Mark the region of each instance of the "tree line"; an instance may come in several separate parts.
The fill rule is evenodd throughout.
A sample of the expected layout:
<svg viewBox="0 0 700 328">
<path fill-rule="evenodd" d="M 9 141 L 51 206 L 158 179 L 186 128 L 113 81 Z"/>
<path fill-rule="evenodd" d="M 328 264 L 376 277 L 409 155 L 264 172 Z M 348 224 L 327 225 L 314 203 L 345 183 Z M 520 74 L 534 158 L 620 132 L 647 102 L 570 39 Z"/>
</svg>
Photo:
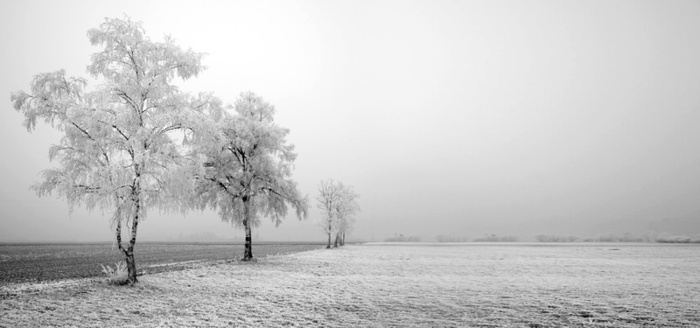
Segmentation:
<svg viewBox="0 0 700 328">
<path fill-rule="evenodd" d="M 359 195 L 354 190 L 352 186 L 348 185 L 328 179 L 321 182 L 319 186 L 319 194 L 316 199 L 318 203 L 318 207 L 322 212 L 323 218 L 319 223 L 322 229 L 327 235 L 327 248 L 331 248 L 331 240 L 334 235 L 334 247 L 345 246 L 345 241 L 346 233 L 350 232 L 354 223 L 354 216 L 360 209 L 358 202 Z"/>
<path fill-rule="evenodd" d="M 60 142 L 49 149 L 49 158 L 59 166 L 42 171 L 42 182 L 32 186 L 39 196 L 56 194 L 67 201 L 71 210 L 76 206 L 112 211 L 111 225 L 114 230 L 116 246 L 124 256 L 130 284 L 137 282 L 134 252 L 139 225 L 152 207 L 167 212 L 211 209 L 217 211 L 221 219 L 245 230 L 244 262 L 253 259 L 251 229 L 260 225 L 262 217 L 268 217 L 278 226 L 291 205 L 300 220 L 308 216 L 308 196 L 302 195 L 291 176 L 296 155 L 293 145 L 285 141 L 289 130 L 274 124 L 275 107 L 252 92 L 242 92 L 233 105 L 226 105 L 211 93 L 190 94 L 182 91 L 173 83 L 176 78 L 187 80 L 198 76 L 205 68 L 202 64 L 203 53 L 181 49 L 170 36 L 160 43 L 147 38 L 141 22 L 125 19 L 106 19 L 99 27 L 88 30 L 90 43 L 103 49 L 92 55 L 87 72 L 102 83 L 88 92 L 86 79 L 66 76 L 65 70 L 39 74 L 30 82 L 30 91 L 13 92 L 11 96 L 14 109 L 24 114 L 24 125 L 30 133 L 40 120 L 63 132 Z M 342 234 L 341 245 L 354 209 L 337 205 L 327 212 L 333 222 L 332 233 Z M 128 240 L 122 241 L 124 229 Z"/>
</svg>

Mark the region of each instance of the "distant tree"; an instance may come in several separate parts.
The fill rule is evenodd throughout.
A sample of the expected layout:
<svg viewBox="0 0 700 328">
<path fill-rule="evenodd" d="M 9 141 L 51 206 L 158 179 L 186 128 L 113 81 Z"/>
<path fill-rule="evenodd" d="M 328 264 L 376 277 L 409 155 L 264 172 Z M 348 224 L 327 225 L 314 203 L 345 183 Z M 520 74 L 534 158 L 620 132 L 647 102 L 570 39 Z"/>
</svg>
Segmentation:
<svg viewBox="0 0 700 328">
<path fill-rule="evenodd" d="M 336 211 L 337 205 L 341 200 L 341 184 L 336 182 L 331 179 L 327 179 L 320 182 L 318 189 L 319 194 L 317 195 L 316 199 L 318 203 L 318 207 L 322 212 L 322 218 L 319 223 L 322 229 L 328 235 L 327 248 L 331 248 L 331 236 L 338 232 L 338 216 Z"/>
<path fill-rule="evenodd" d="M 535 236 L 535 239 L 539 242 L 574 242 L 578 240 L 580 238 L 573 236 L 566 236 L 546 235 L 543 234 Z"/>
<path fill-rule="evenodd" d="M 420 242 L 422 237 L 418 236 L 405 236 L 402 234 L 397 235 L 399 236 L 395 235 L 392 237 L 387 238 L 383 241 L 388 242 Z"/>
<path fill-rule="evenodd" d="M 225 112 L 223 116 L 214 122 L 212 129 L 202 129 L 200 134 L 195 132 L 193 136 L 192 156 L 197 170 L 194 203 L 201 208 L 217 209 L 222 220 L 244 227 L 245 235 L 244 262 L 253 259 L 251 229 L 261 224 L 260 216 L 268 216 L 278 226 L 287 213 L 287 204 L 295 208 L 297 217 L 301 219 L 307 217 L 308 199 L 300 194 L 296 182 L 290 178 L 296 156 L 293 145 L 287 144 L 285 138 L 290 130 L 274 125 L 274 107 L 251 92 L 241 94 L 234 107 L 235 114 Z"/>
<path fill-rule="evenodd" d="M 465 236 L 442 235 L 441 235 L 439 235 L 435 237 L 438 242 L 468 242 L 469 238 Z"/>
<path fill-rule="evenodd" d="M 515 236 L 498 236 L 494 234 L 489 235 L 491 236 L 486 236 L 474 239 L 475 242 L 517 242 L 518 240 L 519 239 Z"/>
<path fill-rule="evenodd" d="M 50 148 L 49 158 L 58 162 L 58 167 L 43 171 L 43 181 L 33 187 L 39 196 L 49 195 L 55 191 L 68 202 L 72 209 L 75 205 L 84 206 L 89 210 L 99 207 L 104 210 L 114 210 L 111 220 L 115 233 L 117 247 L 123 253 L 128 270 L 128 281 L 134 284 L 137 280 L 134 252 L 139 222 L 146 216 L 148 207 L 157 207 L 165 210 L 177 207 L 172 196 L 173 186 L 178 183 L 178 175 L 174 174 L 182 158 L 180 151 L 172 136 L 172 132 L 191 128 L 205 113 L 216 109 L 217 103 L 209 94 L 194 98 L 181 92 L 172 83 L 175 76 L 185 80 L 198 75 L 204 68 L 201 64 L 202 54 L 177 47 L 172 38 L 166 37 L 164 42 L 154 42 L 147 38 L 140 22 L 127 19 L 107 19 L 97 28 L 89 30 L 88 35 L 91 45 L 104 46 L 103 50 L 92 55 L 92 64 L 88 66 L 88 73 L 104 82 L 93 91 L 85 92 L 87 81 L 81 78 L 66 77 L 64 70 L 36 75 L 31 84 L 30 94 L 22 91 L 12 93 L 13 108 L 25 115 L 24 125 L 30 132 L 35 129 L 38 120 L 43 120 L 63 133 L 60 143 Z M 130 232 L 129 245 L 122 245 L 121 232 L 123 224 Z"/>
<path fill-rule="evenodd" d="M 346 233 L 350 231 L 354 223 L 354 216 L 360 209 L 358 202 L 359 195 L 354 191 L 353 187 L 348 185 L 328 179 L 323 181 L 319 185 L 319 194 L 316 198 L 318 203 L 317 206 L 322 212 L 322 218 L 320 224 L 323 231 L 327 234 L 328 238 L 327 248 L 331 248 L 331 244 L 332 236 L 335 235 L 334 247 L 343 246 Z"/>
<path fill-rule="evenodd" d="M 361 210 L 357 200 L 360 196 L 355 192 L 353 187 L 349 185 L 344 185 L 340 183 L 340 187 L 339 200 L 335 204 L 335 210 L 337 218 L 337 232 L 335 242 L 335 247 L 344 246 L 346 233 L 348 233 L 352 228 L 354 224 L 354 215 Z"/>
</svg>

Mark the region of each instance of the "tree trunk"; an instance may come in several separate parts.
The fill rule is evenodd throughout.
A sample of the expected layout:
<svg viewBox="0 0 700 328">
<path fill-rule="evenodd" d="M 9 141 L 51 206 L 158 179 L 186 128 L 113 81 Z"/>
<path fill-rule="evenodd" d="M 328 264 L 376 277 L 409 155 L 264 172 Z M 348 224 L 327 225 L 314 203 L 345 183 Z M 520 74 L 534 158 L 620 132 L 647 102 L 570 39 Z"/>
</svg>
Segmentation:
<svg viewBox="0 0 700 328">
<path fill-rule="evenodd" d="M 131 194 L 134 204 L 134 215 L 132 223 L 130 241 L 127 249 L 125 252 L 125 260 L 127 265 L 128 275 L 128 283 L 133 284 L 137 282 L 136 265 L 134 255 L 134 249 L 136 241 L 138 224 L 139 224 L 140 205 L 140 180 L 141 172 L 139 169 L 139 165 L 135 166 L 136 176 L 134 187 L 133 185 Z"/>
<path fill-rule="evenodd" d="M 128 282 L 131 284 L 138 282 L 136 272 L 136 265 L 132 246 L 129 246 L 128 251 L 124 252 L 125 256 L 125 260 L 127 265 L 128 275 Z"/>
<path fill-rule="evenodd" d="M 345 232 L 342 233 L 341 242 L 341 246 L 345 246 Z"/>
<path fill-rule="evenodd" d="M 134 192 L 135 200 L 135 212 L 132 224 L 131 236 L 127 250 L 125 253 L 128 272 L 128 280 L 131 285 L 137 282 L 136 265 L 134 255 L 134 249 L 136 241 L 137 233 L 137 229 L 139 221 L 140 203 L 140 198 L 136 192 Z"/>
<path fill-rule="evenodd" d="M 245 247 L 243 261 L 249 261 L 253 259 L 252 250 L 252 231 L 250 224 L 249 205 L 247 199 L 244 199 L 244 215 L 245 215 L 243 224 L 245 229 Z"/>
<path fill-rule="evenodd" d="M 331 232 L 329 228 L 328 235 L 328 240 L 327 247 L 325 248 L 330 249 L 331 247 Z"/>
<path fill-rule="evenodd" d="M 128 272 L 128 279 L 129 283 L 133 284 L 137 282 L 136 265 L 134 255 L 134 247 L 136 242 L 136 238 L 138 221 L 138 214 L 135 215 L 132 227 L 131 237 L 127 251 L 125 253 Z"/>
<path fill-rule="evenodd" d="M 339 237 L 340 233 L 336 233 L 334 245 L 334 248 L 337 248 L 339 244 Z"/>
<path fill-rule="evenodd" d="M 128 272 L 128 283 L 133 284 L 138 282 L 137 275 L 136 265 L 134 255 L 134 249 L 136 241 L 138 223 L 139 221 L 139 217 L 138 212 L 140 207 L 138 199 L 135 204 L 136 210 L 133 220 L 131 232 L 131 237 L 127 248 L 126 249 L 122 246 L 121 233 L 121 222 L 117 222 L 116 231 L 116 239 L 119 250 L 123 253 L 125 257 L 125 261 Z"/>
<path fill-rule="evenodd" d="M 253 259 L 252 250 L 252 230 L 249 223 L 247 219 L 244 221 L 245 233 L 245 247 L 243 261 L 249 261 Z"/>
</svg>

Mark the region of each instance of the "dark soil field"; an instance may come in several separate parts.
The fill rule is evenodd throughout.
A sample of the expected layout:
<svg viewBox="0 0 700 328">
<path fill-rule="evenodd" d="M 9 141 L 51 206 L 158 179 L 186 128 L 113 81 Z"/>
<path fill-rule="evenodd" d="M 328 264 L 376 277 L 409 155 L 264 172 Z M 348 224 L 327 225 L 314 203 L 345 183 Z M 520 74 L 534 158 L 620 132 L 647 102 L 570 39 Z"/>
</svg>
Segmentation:
<svg viewBox="0 0 700 328">
<path fill-rule="evenodd" d="M 114 267 L 116 262 L 121 261 L 123 257 L 118 250 L 108 243 L 96 244 L 0 244 L 0 285 L 10 283 L 51 281 L 64 279 L 103 276 L 102 265 Z M 240 244 L 195 244 L 173 243 L 146 243 L 136 244 L 135 256 L 139 273 L 149 274 L 183 269 L 197 263 L 206 262 L 242 259 L 244 246 Z M 262 258 L 270 255 L 285 254 L 323 248 L 324 244 L 302 243 L 264 243 L 253 245 L 253 257 Z"/>
</svg>

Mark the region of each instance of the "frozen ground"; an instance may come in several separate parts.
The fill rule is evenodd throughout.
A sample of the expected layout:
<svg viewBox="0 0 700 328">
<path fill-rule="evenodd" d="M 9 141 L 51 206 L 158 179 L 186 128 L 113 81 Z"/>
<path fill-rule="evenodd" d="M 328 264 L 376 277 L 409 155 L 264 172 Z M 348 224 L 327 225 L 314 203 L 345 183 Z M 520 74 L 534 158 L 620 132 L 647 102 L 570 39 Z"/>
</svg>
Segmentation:
<svg viewBox="0 0 700 328">
<path fill-rule="evenodd" d="M 123 260 L 123 255 L 109 243 L 100 243 L 96 244 L 0 244 L 0 286 L 11 283 L 27 283 L 69 279 L 98 277 L 103 275 L 101 265 L 114 266 L 116 262 Z M 181 269 L 194 262 L 210 262 L 243 258 L 244 244 L 219 244 L 159 243 L 145 242 L 137 245 L 135 258 L 140 272 L 156 273 Z M 276 254 L 285 254 L 322 248 L 326 245 L 306 243 L 288 243 L 253 243 L 253 252 L 255 256 L 264 256 Z"/>
<path fill-rule="evenodd" d="M 697 327 L 700 322 L 700 246 L 599 244 L 595 245 L 544 245 L 540 244 L 510 245 L 381 245 L 350 246 L 334 250 L 320 250 L 263 258 L 256 263 L 221 263 L 198 266 L 187 270 L 142 276 L 141 283 L 133 287 L 113 287 L 94 279 L 71 280 L 41 284 L 10 284 L 0 288 L 0 327 L 68 326 L 83 327 L 103 326 L 126 327 L 258 326 L 269 327 L 647 327 Z"/>
</svg>

